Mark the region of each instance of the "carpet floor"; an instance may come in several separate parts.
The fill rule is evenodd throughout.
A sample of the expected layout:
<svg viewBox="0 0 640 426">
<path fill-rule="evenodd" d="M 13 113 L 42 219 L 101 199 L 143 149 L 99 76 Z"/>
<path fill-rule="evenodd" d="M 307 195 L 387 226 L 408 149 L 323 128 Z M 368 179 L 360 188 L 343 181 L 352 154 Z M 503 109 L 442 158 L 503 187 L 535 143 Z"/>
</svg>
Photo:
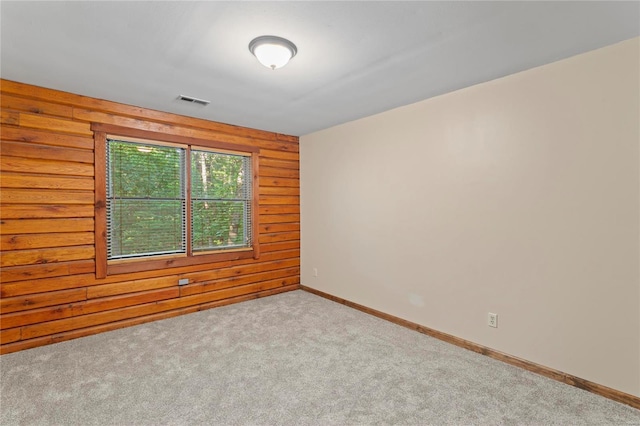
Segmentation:
<svg viewBox="0 0 640 426">
<path fill-rule="evenodd" d="M 2 356 L 0 360 L 0 424 L 123 425 L 207 424 L 212 425 L 359 425 L 382 424 L 437 425 L 493 425 L 504 424 L 551 425 L 640 425 L 640 411 L 604 398 L 451 345 L 302 291 L 290 292 Z"/>
</svg>

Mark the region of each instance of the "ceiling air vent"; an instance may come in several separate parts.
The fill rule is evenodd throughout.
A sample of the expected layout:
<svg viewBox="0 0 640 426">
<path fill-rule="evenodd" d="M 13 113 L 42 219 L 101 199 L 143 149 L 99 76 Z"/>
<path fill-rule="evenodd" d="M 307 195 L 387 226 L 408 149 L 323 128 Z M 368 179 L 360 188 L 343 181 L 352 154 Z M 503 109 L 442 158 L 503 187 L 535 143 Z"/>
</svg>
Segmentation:
<svg viewBox="0 0 640 426">
<path fill-rule="evenodd" d="M 183 101 L 201 105 L 204 106 L 210 104 L 210 101 L 193 97 L 182 95 L 178 95 L 178 99 Z"/>
</svg>

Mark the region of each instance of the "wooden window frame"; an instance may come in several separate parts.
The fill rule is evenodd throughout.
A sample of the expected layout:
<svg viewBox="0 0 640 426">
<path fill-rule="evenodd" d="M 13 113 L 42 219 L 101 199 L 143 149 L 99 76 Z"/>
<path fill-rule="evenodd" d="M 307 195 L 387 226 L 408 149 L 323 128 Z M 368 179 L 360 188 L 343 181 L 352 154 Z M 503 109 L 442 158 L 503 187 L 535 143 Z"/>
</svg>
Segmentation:
<svg viewBox="0 0 640 426">
<path fill-rule="evenodd" d="M 95 228 L 96 278 L 105 278 L 110 275 L 156 270 L 251 258 L 258 259 L 260 255 L 259 238 L 259 157 L 260 149 L 256 147 L 156 132 L 102 123 L 92 123 L 91 129 L 94 133 L 95 175 Z M 188 146 L 188 152 L 193 147 L 250 154 L 252 171 L 252 248 L 223 250 L 213 253 L 192 253 L 191 247 L 190 192 L 190 185 L 187 186 L 187 250 L 186 254 L 134 258 L 120 261 L 108 262 L 107 254 L 106 174 L 107 170 L 106 155 L 107 135 L 122 137 L 125 141 L 128 137 L 164 143 L 174 143 Z M 187 174 L 190 174 L 190 161 L 187 161 Z"/>
</svg>

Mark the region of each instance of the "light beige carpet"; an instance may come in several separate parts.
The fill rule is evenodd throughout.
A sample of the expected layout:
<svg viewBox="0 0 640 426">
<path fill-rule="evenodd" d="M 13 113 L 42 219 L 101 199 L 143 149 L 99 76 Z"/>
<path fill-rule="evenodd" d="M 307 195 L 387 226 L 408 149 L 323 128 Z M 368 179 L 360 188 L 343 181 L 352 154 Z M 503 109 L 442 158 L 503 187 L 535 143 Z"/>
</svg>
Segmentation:
<svg viewBox="0 0 640 426">
<path fill-rule="evenodd" d="M 302 291 L 291 292 L 16 353 L 0 357 L 1 383 L 1 424 L 126 425 L 200 424 L 217 425 L 351 425 L 378 424 L 447 425 L 550 424 L 575 425 L 640 424 L 640 411 L 462 349 Z"/>
</svg>

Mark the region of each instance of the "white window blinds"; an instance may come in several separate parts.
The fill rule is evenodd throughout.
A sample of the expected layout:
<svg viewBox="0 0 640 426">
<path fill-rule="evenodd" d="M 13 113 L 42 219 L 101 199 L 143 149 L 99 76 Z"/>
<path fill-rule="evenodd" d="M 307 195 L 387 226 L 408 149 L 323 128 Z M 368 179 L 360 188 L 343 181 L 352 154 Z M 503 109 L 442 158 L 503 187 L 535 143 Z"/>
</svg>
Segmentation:
<svg viewBox="0 0 640 426">
<path fill-rule="evenodd" d="M 107 139 L 107 259 L 120 259 L 134 257 L 181 253 L 186 253 L 186 240 L 185 217 L 186 212 L 185 157 L 186 150 L 182 148 L 159 145 L 137 143 L 119 140 Z"/>
<path fill-rule="evenodd" d="M 251 157 L 247 156 L 207 151 L 191 150 L 191 180 L 192 248 L 194 252 L 224 249 L 250 247 L 252 243 L 251 227 Z"/>
<path fill-rule="evenodd" d="M 107 259 L 112 260 L 172 254 L 200 253 L 223 250 L 248 248 L 252 247 L 252 159 L 250 154 L 216 151 L 182 145 L 158 144 L 107 137 Z M 191 171 L 187 175 L 187 164 Z"/>
</svg>

